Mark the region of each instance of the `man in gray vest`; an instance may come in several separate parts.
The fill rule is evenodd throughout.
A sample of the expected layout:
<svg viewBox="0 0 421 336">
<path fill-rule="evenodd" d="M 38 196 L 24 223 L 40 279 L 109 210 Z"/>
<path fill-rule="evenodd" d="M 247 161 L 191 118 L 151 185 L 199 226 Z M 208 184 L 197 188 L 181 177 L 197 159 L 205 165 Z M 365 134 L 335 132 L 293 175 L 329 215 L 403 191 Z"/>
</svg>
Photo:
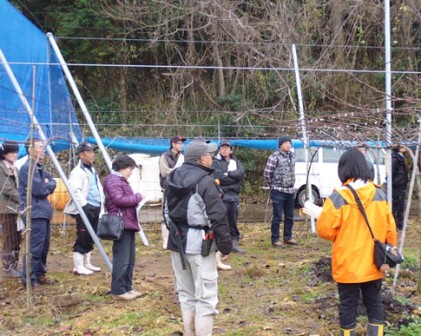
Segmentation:
<svg viewBox="0 0 421 336">
<path fill-rule="evenodd" d="M 283 240 L 285 244 L 292 245 L 298 245 L 297 241 L 292 238 L 293 221 L 295 197 L 296 191 L 294 187 L 295 179 L 295 159 L 294 155 L 291 151 L 292 141 L 288 135 L 279 136 L 278 145 L 278 150 L 271 154 L 268 159 L 264 172 L 264 177 L 270 189 L 270 195 L 273 207 L 273 217 L 271 227 L 271 242 L 274 247 L 279 248 L 285 247 L 280 240 L 280 235 L 279 231 L 282 212 L 284 212 L 284 225 Z"/>
</svg>

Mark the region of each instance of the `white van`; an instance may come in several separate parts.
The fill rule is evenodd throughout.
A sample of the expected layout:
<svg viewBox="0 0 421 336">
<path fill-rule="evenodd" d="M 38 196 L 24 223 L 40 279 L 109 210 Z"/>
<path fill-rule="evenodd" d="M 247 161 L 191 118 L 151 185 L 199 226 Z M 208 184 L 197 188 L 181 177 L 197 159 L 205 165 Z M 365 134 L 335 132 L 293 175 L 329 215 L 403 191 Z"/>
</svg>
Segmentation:
<svg viewBox="0 0 421 336">
<path fill-rule="evenodd" d="M 348 149 L 342 148 L 311 147 L 308 157 L 309 162 L 312 161 L 310 168 L 310 173 L 308 175 L 312 188 L 313 199 L 316 204 L 320 202 L 331 194 L 334 188 L 341 185 L 337 172 L 338 161 L 341 155 Z M 307 180 L 307 166 L 305 162 L 305 155 L 304 148 L 293 148 L 296 160 L 295 172 L 296 174 L 296 181 L 294 186 L 297 190 L 297 195 L 296 200 L 299 205 L 303 207 L 304 202 L 308 199 L 306 190 Z M 382 184 L 385 180 L 385 150 L 374 148 L 369 148 L 366 153 L 366 158 L 374 164 L 375 172 L 375 183 Z"/>
</svg>

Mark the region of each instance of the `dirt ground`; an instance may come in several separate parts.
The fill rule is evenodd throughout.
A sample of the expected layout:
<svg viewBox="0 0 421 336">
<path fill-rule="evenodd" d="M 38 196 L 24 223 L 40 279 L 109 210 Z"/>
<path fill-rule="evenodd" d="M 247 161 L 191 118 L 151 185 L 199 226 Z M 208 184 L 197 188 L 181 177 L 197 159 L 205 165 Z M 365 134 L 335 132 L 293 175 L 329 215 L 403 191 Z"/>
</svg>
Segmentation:
<svg viewBox="0 0 421 336">
<path fill-rule="evenodd" d="M 48 263 L 49 277 L 56 280 L 54 285 L 43 286 L 43 292 L 33 295 L 29 305 L 26 291 L 16 279 L 0 279 L 0 335 L 167 335 L 184 335 L 179 307 L 175 293 L 169 253 L 161 248 L 160 223 L 148 223 L 143 226 L 152 246 L 144 247 L 139 239 L 137 243 L 137 259 L 134 277 L 134 287 L 145 294 L 140 298 L 130 302 L 121 302 L 108 294 L 110 286 L 110 273 L 96 249 L 93 258 L 104 270 L 90 276 L 77 276 L 72 273 L 72 248 L 74 237 L 74 225 L 54 225 Z M 330 244 L 314 236 L 309 229 L 309 223 L 297 222 L 294 228 L 295 238 L 300 241 L 300 246 L 275 249 L 270 245 L 270 231 L 268 223 L 253 223 L 249 222 L 239 224 L 243 237 L 241 245 L 247 250 L 247 254 L 233 254 L 228 263 L 234 266 L 232 270 L 219 273 L 219 315 L 215 318 L 214 335 L 338 335 L 337 291 L 330 275 Z M 384 282 L 383 298 L 387 319 L 386 330 L 397 329 L 412 322 L 421 312 L 421 298 L 416 295 L 418 272 L 420 225 L 420 218 L 411 218 L 405 250 L 407 263 L 402 266 L 396 290 L 392 289 L 393 273 Z M 356 333 L 364 333 L 366 320 L 362 305 Z M 103 242 L 106 251 L 111 257 L 111 242 Z"/>
</svg>

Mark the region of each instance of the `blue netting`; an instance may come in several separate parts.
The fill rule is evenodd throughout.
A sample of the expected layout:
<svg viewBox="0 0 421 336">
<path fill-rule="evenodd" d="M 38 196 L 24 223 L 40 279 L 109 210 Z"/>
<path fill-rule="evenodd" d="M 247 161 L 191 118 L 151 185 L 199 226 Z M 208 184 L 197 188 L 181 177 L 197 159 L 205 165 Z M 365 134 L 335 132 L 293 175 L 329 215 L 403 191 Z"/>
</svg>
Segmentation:
<svg viewBox="0 0 421 336">
<path fill-rule="evenodd" d="M 7 1 L 0 0 L 0 20 L 2 27 L 0 31 L 0 47 L 16 78 L 29 104 L 33 108 L 35 116 L 42 128 L 47 138 L 52 139 L 51 143 L 53 150 L 58 151 L 69 147 L 69 133 L 73 132 L 76 137 L 80 139 L 80 131 L 74 110 L 62 71 L 45 35 Z M 0 140 L 13 140 L 23 143 L 28 139 L 31 127 L 31 120 L 15 89 L 12 84 L 3 64 L 0 64 Z"/>
</svg>

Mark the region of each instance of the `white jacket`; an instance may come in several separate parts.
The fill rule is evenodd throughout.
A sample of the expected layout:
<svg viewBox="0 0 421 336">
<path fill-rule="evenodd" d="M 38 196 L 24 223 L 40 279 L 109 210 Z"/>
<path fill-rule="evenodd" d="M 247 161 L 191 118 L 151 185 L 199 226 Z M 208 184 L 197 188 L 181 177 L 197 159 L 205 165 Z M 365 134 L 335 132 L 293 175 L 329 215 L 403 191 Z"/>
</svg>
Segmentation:
<svg viewBox="0 0 421 336">
<path fill-rule="evenodd" d="M 90 175 L 87 173 L 86 169 L 81 161 L 79 161 L 78 165 L 74 167 L 70 174 L 69 179 L 69 183 L 71 187 L 77 202 L 83 207 L 87 204 L 87 197 L 89 190 L 90 183 L 89 178 Z M 73 215 L 80 214 L 74 202 L 71 198 L 65 208 L 63 212 L 66 214 Z M 99 177 L 94 168 L 92 166 L 92 169 L 96 177 L 99 190 L 101 198 L 101 207 L 100 218 L 104 211 L 104 201 L 105 199 L 103 189 L 99 179 Z"/>
</svg>

